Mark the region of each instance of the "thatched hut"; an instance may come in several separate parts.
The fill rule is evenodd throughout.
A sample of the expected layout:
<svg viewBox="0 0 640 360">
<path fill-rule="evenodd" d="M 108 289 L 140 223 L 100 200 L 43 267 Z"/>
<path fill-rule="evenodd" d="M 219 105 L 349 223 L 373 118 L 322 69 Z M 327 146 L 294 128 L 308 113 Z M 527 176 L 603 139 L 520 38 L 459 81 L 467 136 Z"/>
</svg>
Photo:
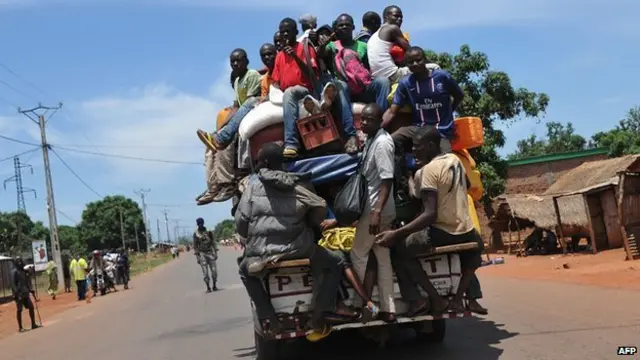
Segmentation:
<svg viewBox="0 0 640 360">
<path fill-rule="evenodd" d="M 490 228 L 503 232 L 519 231 L 524 229 L 538 227 L 555 231 L 557 226 L 556 215 L 554 209 L 552 196 L 523 195 L 503 195 L 495 198 L 496 211 L 489 223 Z M 588 223 L 583 200 L 581 196 L 570 196 L 558 199 L 561 213 L 563 220 L 563 228 L 565 234 L 584 232 Z"/>
</svg>

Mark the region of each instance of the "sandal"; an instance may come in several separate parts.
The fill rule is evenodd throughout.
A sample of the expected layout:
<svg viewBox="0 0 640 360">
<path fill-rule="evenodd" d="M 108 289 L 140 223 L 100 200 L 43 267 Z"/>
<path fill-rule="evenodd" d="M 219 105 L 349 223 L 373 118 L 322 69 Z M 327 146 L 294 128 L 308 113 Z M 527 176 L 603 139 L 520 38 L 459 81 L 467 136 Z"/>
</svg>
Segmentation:
<svg viewBox="0 0 640 360">
<path fill-rule="evenodd" d="M 365 324 L 376 319 L 379 313 L 379 308 L 374 304 L 371 306 L 365 306 L 358 320 L 364 324 Z"/>
<path fill-rule="evenodd" d="M 291 158 L 289 159 L 297 158 L 298 156 L 298 152 L 296 149 L 292 148 L 285 148 L 283 152 L 283 156 L 286 158 Z"/>
<path fill-rule="evenodd" d="M 209 133 L 203 130 L 199 129 L 198 128 L 197 133 L 198 138 L 202 141 L 205 146 L 214 153 L 216 153 L 219 149 L 220 148 L 217 143 L 214 137 Z"/>
<path fill-rule="evenodd" d="M 311 342 L 316 342 L 321 340 L 329 336 L 332 331 L 331 327 L 327 325 L 323 325 L 322 329 L 319 331 L 315 329 L 306 334 L 306 339 Z"/>
</svg>

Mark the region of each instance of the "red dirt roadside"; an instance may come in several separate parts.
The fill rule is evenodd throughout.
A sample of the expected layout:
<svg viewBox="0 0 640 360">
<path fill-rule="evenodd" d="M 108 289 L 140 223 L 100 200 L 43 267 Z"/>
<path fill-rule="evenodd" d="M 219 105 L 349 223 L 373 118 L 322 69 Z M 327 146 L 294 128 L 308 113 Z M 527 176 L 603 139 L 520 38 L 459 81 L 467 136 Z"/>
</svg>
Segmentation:
<svg viewBox="0 0 640 360">
<path fill-rule="evenodd" d="M 625 261 L 625 253 L 623 249 L 616 249 L 593 254 L 534 256 L 519 258 L 513 255 L 500 255 L 492 254 L 490 258 L 505 257 L 505 264 L 486 266 L 477 271 L 480 276 L 494 276 L 571 283 L 604 287 L 640 290 L 640 260 L 632 261 Z"/>
<path fill-rule="evenodd" d="M 56 300 L 52 300 L 50 296 L 44 292 L 39 292 L 38 295 L 40 300 L 37 304 L 40 314 L 43 319 L 49 319 L 54 315 L 74 307 L 85 305 L 86 301 L 77 301 L 77 296 L 75 292 L 69 293 L 64 293 L 57 295 Z M 17 332 L 16 311 L 16 303 L 12 301 L 5 304 L 0 305 L 0 339 Z M 30 329 L 30 321 L 27 309 L 23 310 L 23 324 L 26 329 Z M 36 321 L 39 321 L 36 313 Z M 44 324 L 46 326 L 46 320 Z"/>
</svg>

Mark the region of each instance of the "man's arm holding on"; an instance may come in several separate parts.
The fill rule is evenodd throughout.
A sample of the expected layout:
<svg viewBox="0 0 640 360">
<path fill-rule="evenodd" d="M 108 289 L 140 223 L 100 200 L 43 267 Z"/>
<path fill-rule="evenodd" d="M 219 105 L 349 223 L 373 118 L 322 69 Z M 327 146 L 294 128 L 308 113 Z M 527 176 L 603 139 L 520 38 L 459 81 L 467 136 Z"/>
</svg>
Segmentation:
<svg viewBox="0 0 640 360">
<path fill-rule="evenodd" d="M 446 90 L 452 95 L 453 99 L 452 106 L 452 110 L 455 111 L 463 100 L 464 98 L 464 93 L 458 84 L 452 77 L 450 73 L 446 72 L 446 76 L 444 82 Z"/>
<path fill-rule="evenodd" d="M 399 239 L 405 238 L 414 233 L 422 230 L 435 223 L 438 215 L 438 199 L 437 188 L 438 178 L 435 173 L 428 164 L 423 167 L 420 187 L 421 191 L 420 196 L 423 203 L 424 210 L 421 214 L 408 224 L 394 231 L 386 232 L 379 236 L 379 243 L 384 246 L 392 246 Z"/>
<path fill-rule="evenodd" d="M 408 102 L 408 90 L 404 82 L 399 82 L 394 95 L 393 99 L 392 104 L 383 115 L 382 127 L 385 128 L 393 121 L 400 109 L 402 109 Z"/>
<path fill-rule="evenodd" d="M 401 28 L 396 25 L 391 25 L 390 27 L 391 37 L 394 44 L 399 46 L 400 47 L 405 51 L 407 51 L 410 47 L 409 41 L 405 38 Z"/>
</svg>

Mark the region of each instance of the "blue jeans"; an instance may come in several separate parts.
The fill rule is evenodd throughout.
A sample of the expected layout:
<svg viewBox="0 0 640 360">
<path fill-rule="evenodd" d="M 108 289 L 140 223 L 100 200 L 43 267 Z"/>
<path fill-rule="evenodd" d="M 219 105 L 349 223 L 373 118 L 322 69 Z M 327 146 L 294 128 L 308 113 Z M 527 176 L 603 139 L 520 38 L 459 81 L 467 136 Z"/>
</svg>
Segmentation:
<svg viewBox="0 0 640 360">
<path fill-rule="evenodd" d="M 216 137 L 216 141 L 218 145 L 226 146 L 230 144 L 233 140 L 239 129 L 242 120 L 254 107 L 259 100 L 259 97 L 249 97 L 240 107 L 225 126 L 221 130 L 217 132 Z"/>
<path fill-rule="evenodd" d="M 283 116 L 285 135 L 285 148 L 300 150 L 300 143 L 298 135 L 297 122 L 299 115 L 299 102 L 306 96 L 310 94 L 309 90 L 306 87 L 298 85 L 285 89 L 283 97 Z"/>
<path fill-rule="evenodd" d="M 327 83 L 332 82 L 336 85 L 337 91 L 337 96 L 338 104 L 340 112 L 343 134 L 346 138 L 355 137 L 356 135 L 356 130 L 354 124 L 354 119 L 353 115 L 351 102 L 349 98 L 348 89 L 345 83 L 339 80 L 331 79 L 327 77 L 320 78 L 323 88 Z"/>
<path fill-rule="evenodd" d="M 346 101 L 350 102 L 352 100 L 356 102 L 370 103 L 373 102 L 377 103 L 381 108 L 384 113 L 389 107 L 388 97 L 391 91 L 391 83 L 389 79 L 378 77 L 379 78 L 374 78 L 370 85 L 366 88 L 364 92 L 360 94 L 352 96 L 349 91 L 347 83 L 343 81 L 339 81 L 346 95 Z"/>
</svg>

